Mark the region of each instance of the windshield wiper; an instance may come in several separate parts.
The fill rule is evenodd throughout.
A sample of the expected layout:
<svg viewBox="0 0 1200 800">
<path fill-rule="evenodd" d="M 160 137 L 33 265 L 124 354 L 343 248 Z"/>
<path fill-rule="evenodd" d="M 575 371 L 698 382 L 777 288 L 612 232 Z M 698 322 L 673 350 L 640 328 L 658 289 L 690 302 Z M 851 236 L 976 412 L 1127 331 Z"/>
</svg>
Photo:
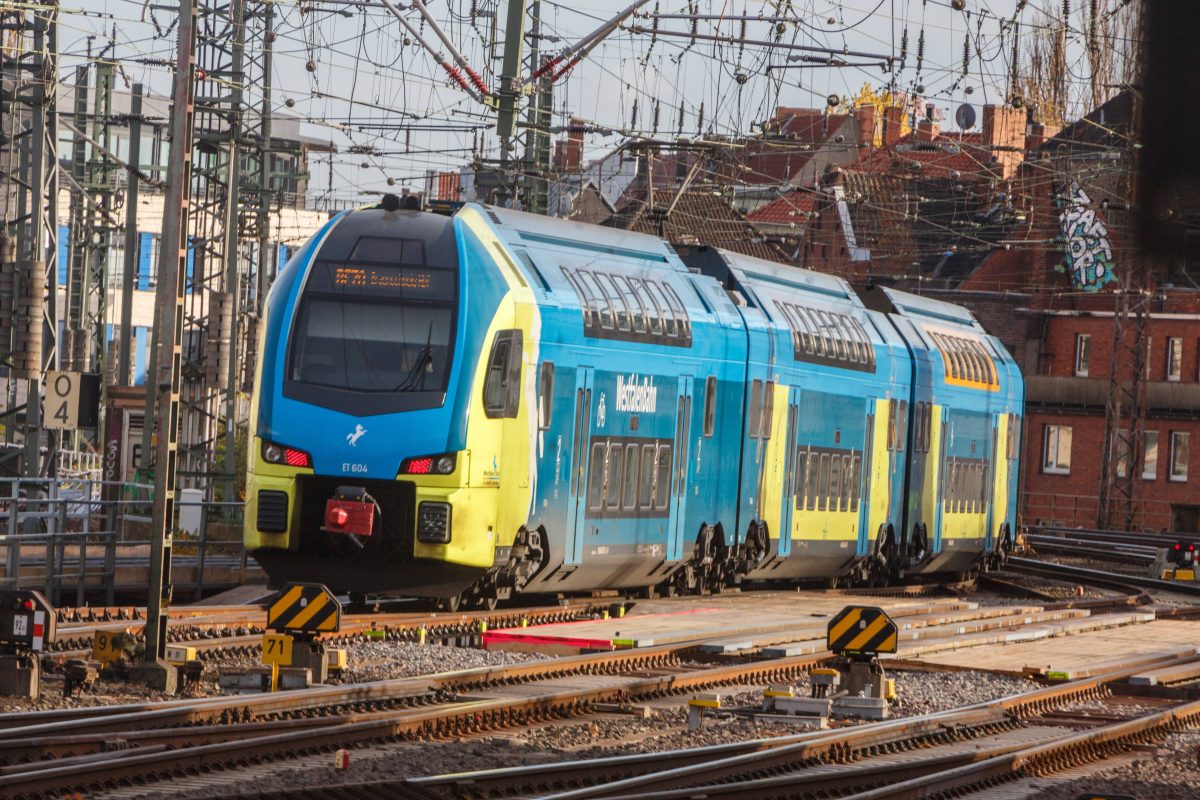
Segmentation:
<svg viewBox="0 0 1200 800">
<path fill-rule="evenodd" d="M 427 372 L 427 368 L 432 362 L 433 356 L 431 344 L 432 334 L 432 320 L 429 326 L 426 344 L 418 354 L 416 360 L 403 380 L 390 391 L 413 391 L 422 388 Z"/>
</svg>

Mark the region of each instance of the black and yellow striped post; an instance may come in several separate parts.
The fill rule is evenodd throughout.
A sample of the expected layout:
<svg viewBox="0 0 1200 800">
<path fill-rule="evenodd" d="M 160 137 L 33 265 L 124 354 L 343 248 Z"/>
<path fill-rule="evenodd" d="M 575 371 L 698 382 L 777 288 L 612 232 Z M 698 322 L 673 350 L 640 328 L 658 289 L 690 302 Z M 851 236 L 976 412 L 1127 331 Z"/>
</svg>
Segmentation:
<svg viewBox="0 0 1200 800">
<path fill-rule="evenodd" d="M 293 583 L 285 586 L 269 607 L 267 627 L 280 633 L 305 634 L 334 633 L 340 629 L 341 606 L 330 590 L 321 584 Z"/>
<path fill-rule="evenodd" d="M 831 619 L 827 627 L 827 649 L 840 655 L 853 656 L 872 656 L 882 653 L 894 654 L 897 650 L 898 632 L 897 626 L 883 610 L 876 607 L 848 606 Z"/>
</svg>

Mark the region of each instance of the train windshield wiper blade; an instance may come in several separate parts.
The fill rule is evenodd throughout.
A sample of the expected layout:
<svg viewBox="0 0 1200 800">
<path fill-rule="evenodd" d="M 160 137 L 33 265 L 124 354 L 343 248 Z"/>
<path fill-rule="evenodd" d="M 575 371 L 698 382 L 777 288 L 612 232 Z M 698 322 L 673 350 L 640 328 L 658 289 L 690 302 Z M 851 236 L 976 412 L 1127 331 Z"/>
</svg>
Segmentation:
<svg viewBox="0 0 1200 800">
<path fill-rule="evenodd" d="M 406 376 L 399 384 L 390 391 L 412 391 L 423 386 L 426 373 L 426 368 L 432 361 L 432 322 L 429 323 L 426 342 Z"/>
</svg>

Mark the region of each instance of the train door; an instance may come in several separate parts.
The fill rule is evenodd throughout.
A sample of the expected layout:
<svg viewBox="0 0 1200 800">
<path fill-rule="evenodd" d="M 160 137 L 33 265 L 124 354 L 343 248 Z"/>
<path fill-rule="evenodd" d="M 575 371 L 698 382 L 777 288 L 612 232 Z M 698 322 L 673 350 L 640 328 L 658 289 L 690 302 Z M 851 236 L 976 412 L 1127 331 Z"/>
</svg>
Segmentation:
<svg viewBox="0 0 1200 800">
<path fill-rule="evenodd" d="M 991 441 L 991 448 L 988 454 L 984 476 L 985 508 L 984 552 L 991 552 L 994 539 L 994 524 L 996 507 L 995 486 L 996 475 L 994 471 L 1001 469 L 1000 460 L 1003 456 L 1000 446 L 999 435 L 1000 414 L 992 414 Z"/>
<path fill-rule="evenodd" d="M 861 480 L 865 489 L 860 500 L 860 516 L 857 555 L 861 557 L 867 555 L 873 545 L 878 532 L 878 524 L 873 525 L 874 520 L 872 514 L 875 493 L 887 490 L 874 472 L 875 462 L 875 414 L 870 411 L 876 407 L 876 400 L 869 396 L 866 401 L 868 412 L 866 416 L 865 423 Z M 886 522 L 886 516 L 882 521 Z"/>
<path fill-rule="evenodd" d="M 587 526 L 586 515 L 589 454 L 589 437 L 591 418 L 592 395 L 594 384 L 594 367 L 579 367 L 576 372 L 575 419 L 571 457 L 571 480 L 569 486 L 568 509 L 568 535 L 565 543 L 564 564 L 578 564 L 582 561 L 583 544 Z"/>
<path fill-rule="evenodd" d="M 778 556 L 786 558 L 790 555 L 798 480 L 798 413 L 801 389 L 790 387 L 789 391 L 787 421 L 785 435 L 785 452 L 784 485 L 782 491 L 782 506 L 780 518 L 780 530 L 776 532 Z"/>
<path fill-rule="evenodd" d="M 950 429 L 948 414 L 948 410 L 944 405 L 940 431 L 938 459 L 938 477 L 935 498 L 935 507 L 933 515 L 934 529 L 930 543 L 931 553 L 940 553 L 942 548 L 942 535 L 946 505 L 945 501 L 948 481 L 953 478 L 949 474 L 949 464 L 947 460 L 948 436 Z"/>
<path fill-rule="evenodd" d="M 681 560 L 685 533 L 687 496 L 690 485 L 689 472 L 691 468 L 689 454 L 693 381 L 693 376 L 679 376 L 678 381 L 678 389 L 675 434 L 673 446 L 674 458 L 673 484 L 670 488 L 671 501 L 668 524 L 669 538 L 666 558 L 671 561 Z"/>
</svg>

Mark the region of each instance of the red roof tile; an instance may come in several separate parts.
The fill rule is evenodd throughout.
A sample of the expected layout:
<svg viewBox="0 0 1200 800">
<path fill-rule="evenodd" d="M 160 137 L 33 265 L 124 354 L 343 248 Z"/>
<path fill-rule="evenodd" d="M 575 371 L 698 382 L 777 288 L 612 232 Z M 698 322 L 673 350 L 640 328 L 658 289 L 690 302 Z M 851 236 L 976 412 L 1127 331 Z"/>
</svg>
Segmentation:
<svg viewBox="0 0 1200 800">
<path fill-rule="evenodd" d="M 793 224 L 802 225 L 806 223 L 808 216 L 816 206 L 816 192 L 802 190 L 789 193 L 747 214 L 747 219 L 755 223 L 782 224 Z"/>
</svg>

